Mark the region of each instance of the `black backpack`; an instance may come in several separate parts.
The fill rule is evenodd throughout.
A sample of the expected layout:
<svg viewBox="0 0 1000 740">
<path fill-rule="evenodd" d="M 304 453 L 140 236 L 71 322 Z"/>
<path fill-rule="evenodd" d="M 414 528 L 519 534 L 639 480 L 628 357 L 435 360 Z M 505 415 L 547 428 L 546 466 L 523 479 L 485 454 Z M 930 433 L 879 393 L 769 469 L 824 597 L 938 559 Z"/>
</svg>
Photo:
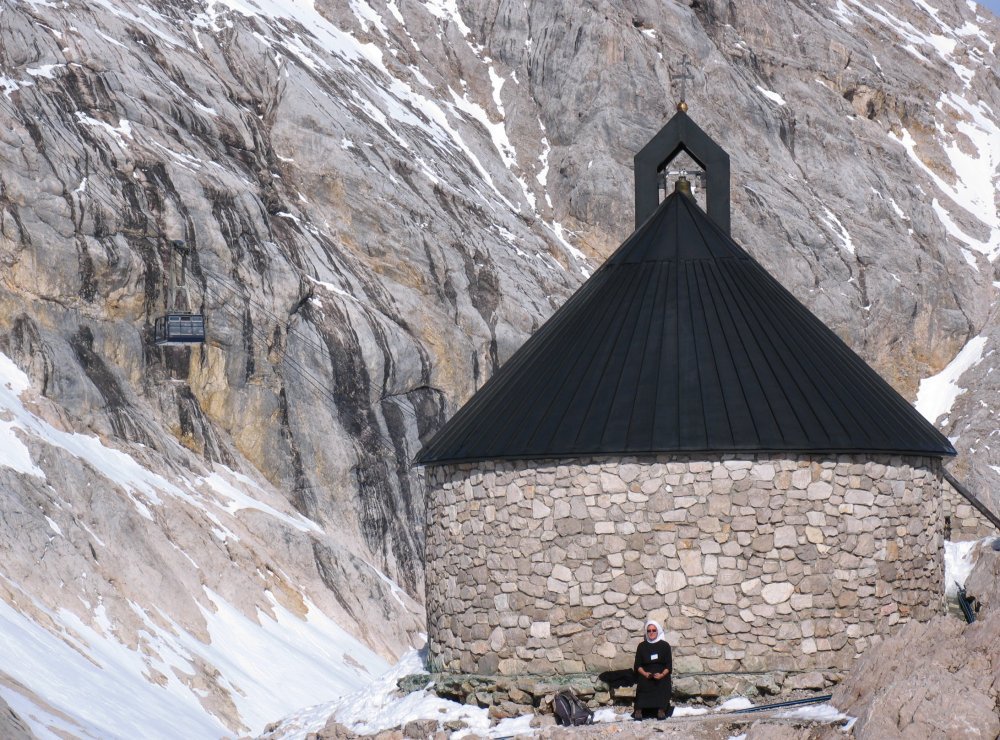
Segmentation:
<svg viewBox="0 0 1000 740">
<path fill-rule="evenodd" d="M 556 718 L 557 724 L 571 726 L 593 724 L 593 713 L 580 698 L 567 689 L 557 693 L 553 699 L 553 710 Z"/>
</svg>

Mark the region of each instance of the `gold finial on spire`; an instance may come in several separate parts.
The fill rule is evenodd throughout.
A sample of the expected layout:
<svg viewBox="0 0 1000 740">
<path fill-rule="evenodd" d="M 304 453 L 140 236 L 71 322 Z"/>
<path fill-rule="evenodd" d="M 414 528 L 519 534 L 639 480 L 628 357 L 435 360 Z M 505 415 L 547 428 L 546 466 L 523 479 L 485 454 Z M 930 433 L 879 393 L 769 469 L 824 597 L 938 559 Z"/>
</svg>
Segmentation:
<svg viewBox="0 0 1000 740">
<path fill-rule="evenodd" d="M 680 63 L 681 71 L 676 71 L 670 68 L 670 78 L 671 88 L 679 83 L 680 89 L 680 99 L 677 105 L 677 111 L 686 113 L 688 109 L 686 98 L 686 84 L 688 80 L 695 80 L 690 70 L 690 60 L 685 52 Z"/>
</svg>

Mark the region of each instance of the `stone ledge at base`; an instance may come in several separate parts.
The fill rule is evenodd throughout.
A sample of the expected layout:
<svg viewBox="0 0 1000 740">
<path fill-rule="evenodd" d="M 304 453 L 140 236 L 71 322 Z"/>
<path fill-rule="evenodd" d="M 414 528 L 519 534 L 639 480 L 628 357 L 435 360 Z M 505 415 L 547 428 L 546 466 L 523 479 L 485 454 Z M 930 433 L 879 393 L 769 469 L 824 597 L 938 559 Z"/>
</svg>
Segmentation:
<svg viewBox="0 0 1000 740">
<path fill-rule="evenodd" d="M 570 689 L 592 708 L 632 702 L 634 687 L 627 687 L 609 691 L 608 686 L 594 674 L 526 675 L 515 676 L 441 673 L 423 673 L 406 676 L 399 680 L 398 687 L 405 694 L 428 688 L 441 698 L 490 709 L 491 717 L 497 718 L 518 716 L 532 710 L 549 710 L 552 697 L 561 690 Z M 844 676 L 838 670 L 822 671 L 786 671 L 782 672 L 677 674 L 672 685 L 674 702 L 693 701 L 711 704 L 722 698 L 733 696 L 757 697 L 772 696 L 799 690 L 824 690 L 840 682 Z"/>
</svg>

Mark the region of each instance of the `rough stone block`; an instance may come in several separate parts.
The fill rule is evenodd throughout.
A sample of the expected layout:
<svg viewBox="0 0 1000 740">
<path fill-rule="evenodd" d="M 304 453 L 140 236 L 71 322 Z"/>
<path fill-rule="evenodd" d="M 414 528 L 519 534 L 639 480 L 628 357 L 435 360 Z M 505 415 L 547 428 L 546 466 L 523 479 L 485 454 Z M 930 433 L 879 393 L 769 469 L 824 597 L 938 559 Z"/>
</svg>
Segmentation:
<svg viewBox="0 0 1000 740">
<path fill-rule="evenodd" d="M 822 529 L 816 527 L 808 526 L 805 529 L 805 534 L 807 541 L 813 544 L 819 544 L 824 542 L 825 538 Z"/>
<path fill-rule="evenodd" d="M 621 481 L 627 484 L 636 480 L 643 471 L 642 465 L 634 464 L 623 464 L 617 467 L 617 474 Z"/>
<path fill-rule="evenodd" d="M 845 495 L 845 502 L 849 504 L 867 506 L 873 506 L 875 497 L 871 491 L 858 489 L 848 489 Z"/>
<path fill-rule="evenodd" d="M 607 659 L 614 659 L 618 654 L 618 650 L 615 645 L 608 642 L 603 642 L 598 644 L 594 651 L 598 655 Z"/>
<path fill-rule="evenodd" d="M 660 492 L 662 485 L 660 481 L 656 479 L 651 479 L 643 482 L 640 487 L 641 492 L 647 495 L 651 495 Z"/>
<path fill-rule="evenodd" d="M 738 617 L 731 615 L 727 615 L 722 622 L 724 629 L 731 634 L 738 634 L 750 632 L 751 628 L 750 624 Z"/>
<path fill-rule="evenodd" d="M 795 489 L 805 490 L 812 481 L 812 476 L 810 468 L 799 468 L 792 473 L 791 480 L 791 487 Z"/>
<path fill-rule="evenodd" d="M 713 516 L 728 516 L 731 510 L 732 500 L 730 496 L 726 494 L 713 494 L 708 497 L 708 513 Z"/>
<path fill-rule="evenodd" d="M 795 593 L 790 598 L 790 603 L 792 610 L 799 611 L 811 608 L 813 604 L 813 598 L 811 594 L 801 594 Z"/>
<path fill-rule="evenodd" d="M 738 570 L 726 569 L 722 569 L 721 566 L 716 577 L 716 582 L 720 585 L 733 585 L 740 584 L 745 578 L 744 573 Z"/>
<path fill-rule="evenodd" d="M 659 570 L 656 575 L 656 587 L 658 592 L 662 594 L 672 593 L 683 589 L 687 584 L 687 580 L 684 573 L 676 570 Z"/>
<path fill-rule="evenodd" d="M 769 620 L 776 616 L 777 611 L 774 606 L 767 604 L 756 604 L 751 607 L 750 611 L 754 616 Z"/>
<path fill-rule="evenodd" d="M 809 525 L 815 527 L 822 527 L 827 525 L 827 516 L 821 511 L 808 511 L 806 514 L 806 518 Z"/>
<path fill-rule="evenodd" d="M 773 605 L 782 603 L 788 601 L 794 591 L 794 586 L 789 583 L 770 583 L 762 587 L 761 592 L 761 596 L 767 604 Z"/>
<path fill-rule="evenodd" d="M 681 568 L 686 576 L 690 577 L 694 576 L 698 576 L 703 574 L 702 560 L 700 551 L 683 550 L 678 553 L 678 557 L 680 561 Z"/>
<path fill-rule="evenodd" d="M 737 596 L 735 588 L 733 585 L 726 585 L 724 586 L 719 586 L 715 588 L 712 595 L 715 602 L 724 605 L 735 605 L 737 602 Z"/>
<path fill-rule="evenodd" d="M 571 582 L 573 579 L 573 574 L 571 570 L 560 562 L 552 566 L 551 577 L 564 582 Z"/>
<path fill-rule="evenodd" d="M 557 579 L 553 577 L 549 577 L 546 582 L 546 585 L 549 591 L 553 594 L 567 594 L 570 586 L 565 582 Z"/>
<path fill-rule="evenodd" d="M 605 472 L 600 473 L 600 484 L 603 491 L 610 494 L 617 493 L 627 493 L 628 488 L 625 482 L 617 475 Z"/>
<path fill-rule="evenodd" d="M 774 536 L 774 547 L 796 547 L 798 544 L 798 535 L 795 527 L 790 525 L 775 527 Z"/>
<path fill-rule="evenodd" d="M 551 635 L 550 623 L 547 621 L 533 621 L 530 626 L 530 633 L 531 637 L 541 639 L 550 637 Z"/>
<path fill-rule="evenodd" d="M 820 690 L 825 688 L 827 683 L 822 673 L 814 671 L 806 673 L 789 676 L 784 685 L 786 689 L 799 690 Z"/>
<path fill-rule="evenodd" d="M 702 533 L 712 534 L 722 531 L 722 525 L 718 517 L 709 516 L 705 516 L 698 519 L 697 524 Z"/>
</svg>

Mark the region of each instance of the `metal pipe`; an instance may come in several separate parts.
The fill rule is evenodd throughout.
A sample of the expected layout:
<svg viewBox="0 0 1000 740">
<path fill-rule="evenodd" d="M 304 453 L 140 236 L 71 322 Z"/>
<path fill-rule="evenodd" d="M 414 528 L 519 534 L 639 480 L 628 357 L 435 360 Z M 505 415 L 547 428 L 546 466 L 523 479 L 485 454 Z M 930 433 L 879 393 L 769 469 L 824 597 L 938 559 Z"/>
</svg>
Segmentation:
<svg viewBox="0 0 1000 740">
<path fill-rule="evenodd" d="M 822 696 L 793 700 L 773 704 L 756 706 L 731 712 L 730 714 L 742 714 L 768 710 L 773 709 L 828 701 L 832 698 L 832 694 L 822 695 Z"/>
<path fill-rule="evenodd" d="M 964 587 L 959 586 L 957 592 L 957 599 L 966 622 L 971 624 L 976 621 L 976 616 L 971 601 L 967 595 Z"/>
</svg>

